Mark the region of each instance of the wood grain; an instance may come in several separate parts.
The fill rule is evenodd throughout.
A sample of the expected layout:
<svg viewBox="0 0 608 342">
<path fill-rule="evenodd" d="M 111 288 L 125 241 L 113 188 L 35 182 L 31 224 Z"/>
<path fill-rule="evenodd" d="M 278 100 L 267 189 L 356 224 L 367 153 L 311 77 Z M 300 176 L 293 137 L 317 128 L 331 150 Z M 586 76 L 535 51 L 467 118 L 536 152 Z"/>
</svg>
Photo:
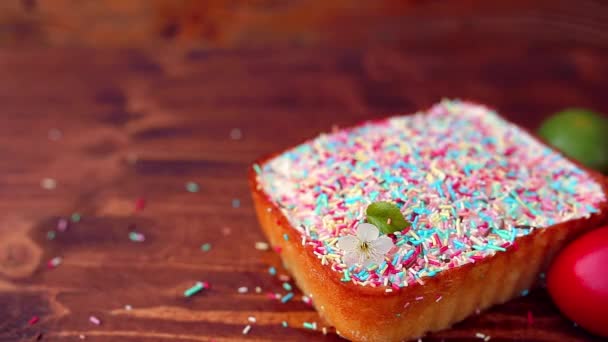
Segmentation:
<svg viewBox="0 0 608 342">
<path fill-rule="evenodd" d="M 255 219 L 247 187 L 246 170 L 253 159 L 296 143 L 323 131 L 398 112 L 412 112 L 445 97 L 467 98 L 495 106 L 509 119 L 533 129 L 543 117 L 566 106 L 584 106 L 608 113 L 608 101 L 605 97 L 608 50 L 579 44 L 544 46 L 529 44 L 501 44 L 476 48 L 435 43 L 404 46 L 373 45 L 364 49 L 330 47 L 221 50 L 113 50 L 27 47 L 17 50 L 0 50 L 0 329 L 0 340 L 73 341 L 81 334 L 94 341 L 131 340 L 135 341 L 338 340 L 338 336 L 302 329 L 302 322 L 320 321 L 314 311 L 301 301 L 300 293 L 287 305 L 267 298 L 265 292 L 283 292 L 280 281 L 266 272 L 272 264 L 284 273 L 274 253 L 255 250 L 254 243 L 263 239 Z M 562 318 L 542 289 L 464 321 L 452 329 L 429 336 L 425 341 L 468 341 L 478 332 L 491 336 L 493 341 L 583 341 L 595 339 Z M 75 212 L 82 213 L 82 219 L 48 241 L 47 232 L 56 228 L 58 220 Z M 210 281 L 212 288 L 187 299 L 182 292 L 199 280 Z M 146 236 L 145 242 L 130 242 L 128 235 L 133 228 Z M 258 319 L 247 336 L 241 335 L 250 314 Z M 57 187 L 48 191 L 39 185 L 44 178 L 56 179 Z M 144 211 L 134 213 L 135 199 L 142 197 L 148 202 Z M 188 193 L 184 185 L 192 180 L 200 185 L 200 192 Z M 64 263 L 48 270 L 47 261 L 60 255 Z M 61 130 L 61 139 L 49 140 L 49 130 Z M 238 127 L 243 138 L 233 141 L 229 133 Z M 99 327 L 87 321 L 92 314 L 101 320 Z M 202 243 L 213 244 L 209 252 L 199 250 Z M 534 324 L 527 324 L 528 310 L 534 314 Z M 236 292 L 242 285 L 251 289 L 244 295 Z M 41 321 L 29 326 L 31 316 L 39 316 Z M 264 290 L 260 295 L 252 291 L 257 285 Z M 240 200 L 240 207 L 232 208 L 233 199 Z M 285 319 L 291 327 L 280 326 Z"/>
<path fill-rule="evenodd" d="M 591 0 L 512 0 L 504 1 L 469 0 L 453 1 L 421 0 L 373 0 L 363 1 L 337 0 L 253 0 L 206 0 L 98 0 L 93 2 L 77 0 L 5 0 L 0 2 L 0 44 L 23 44 L 28 42 L 50 45 L 120 46 L 127 47 L 155 44 L 200 45 L 207 47 L 225 47 L 330 44 L 337 42 L 353 44 L 365 44 L 378 41 L 410 44 L 438 40 L 443 44 L 494 44 L 505 41 L 534 43 L 569 44 L 573 42 L 602 47 L 608 43 L 608 6 L 605 1 Z"/>
</svg>

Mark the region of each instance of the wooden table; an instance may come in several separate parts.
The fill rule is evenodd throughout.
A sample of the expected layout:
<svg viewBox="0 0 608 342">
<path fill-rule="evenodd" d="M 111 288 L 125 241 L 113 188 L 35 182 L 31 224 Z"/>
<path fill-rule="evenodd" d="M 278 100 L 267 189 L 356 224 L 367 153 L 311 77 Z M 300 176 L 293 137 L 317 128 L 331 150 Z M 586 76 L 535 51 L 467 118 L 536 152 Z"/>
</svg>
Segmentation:
<svg viewBox="0 0 608 342">
<path fill-rule="evenodd" d="M 0 340 L 75 341 L 82 335 L 88 340 L 178 341 L 287 340 L 340 340 L 336 335 L 302 329 L 303 321 L 322 323 L 313 309 L 301 301 L 300 292 L 287 304 L 267 298 L 267 292 L 284 292 L 279 279 L 266 271 L 272 264 L 285 274 L 275 253 L 255 249 L 255 241 L 264 241 L 252 211 L 245 174 L 252 160 L 332 128 L 398 112 L 412 112 L 445 97 L 459 97 L 488 103 L 519 124 L 533 129 L 545 115 L 573 104 L 607 112 L 608 51 L 581 47 L 546 47 L 496 44 L 490 48 L 446 46 L 373 46 L 363 49 L 343 48 L 216 50 L 127 50 L 117 51 L 69 48 L 25 48 L 18 50 L 0 50 L 0 297 Z M 431 335 L 424 341 L 471 341 L 478 332 L 492 337 L 492 341 L 573 341 L 594 340 L 559 314 L 543 289 L 469 319 L 450 330 Z M 198 281 L 208 281 L 212 287 L 186 299 L 182 293 Z M 250 315 L 258 319 L 247 336 L 241 335 Z M 61 217 L 70 221 L 66 231 L 57 231 Z M 130 232 L 143 233 L 144 242 L 131 241 Z M 146 200 L 144 210 L 134 210 L 138 197 Z M 57 256 L 63 259 L 55 268 L 46 265 Z M 199 185 L 198 191 L 186 191 L 189 181 Z M 101 325 L 90 323 L 90 315 L 100 319 Z M 239 287 L 248 287 L 248 293 L 238 294 Z M 200 249 L 206 242 L 212 247 L 207 252 Z M 528 311 L 533 315 L 533 323 L 528 322 Z M 74 212 L 82 217 L 72 222 Z"/>
</svg>

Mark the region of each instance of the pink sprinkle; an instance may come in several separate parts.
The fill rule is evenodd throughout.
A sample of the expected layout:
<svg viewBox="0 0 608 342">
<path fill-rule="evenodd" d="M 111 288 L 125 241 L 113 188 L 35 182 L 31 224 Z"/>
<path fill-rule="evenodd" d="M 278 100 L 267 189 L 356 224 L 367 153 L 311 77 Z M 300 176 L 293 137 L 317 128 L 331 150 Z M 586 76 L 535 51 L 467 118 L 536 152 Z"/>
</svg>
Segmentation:
<svg viewBox="0 0 608 342">
<path fill-rule="evenodd" d="M 89 319 L 89 320 L 92 324 L 99 325 L 101 324 L 101 322 L 98 318 L 94 316 L 90 316 Z"/>
<path fill-rule="evenodd" d="M 283 282 L 288 282 L 290 279 L 290 277 L 286 275 L 282 274 L 278 276 L 278 279 Z"/>
<path fill-rule="evenodd" d="M 62 262 L 62 258 L 60 257 L 55 257 L 51 259 L 47 262 L 47 268 L 51 269 L 55 268 L 61 264 Z"/>
<path fill-rule="evenodd" d="M 267 293 L 267 298 L 268 298 L 272 300 L 276 299 L 276 297 L 274 293 L 270 292 Z"/>
<path fill-rule="evenodd" d="M 527 320 L 529 326 L 533 325 L 534 321 L 533 313 L 529 310 L 527 313 Z"/>
<path fill-rule="evenodd" d="M 417 302 L 418 301 L 423 300 L 424 297 L 423 296 L 419 296 L 415 298 Z"/>
<path fill-rule="evenodd" d="M 28 322 L 29 325 L 33 325 L 37 323 L 39 321 L 39 317 L 37 316 L 33 316 Z"/>
<path fill-rule="evenodd" d="M 135 202 L 134 208 L 136 213 L 137 212 L 141 211 L 145 208 L 146 204 L 146 200 L 143 198 L 138 198 Z"/>
<path fill-rule="evenodd" d="M 277 253 L 281 253 L 282 249 L 280 246 L 275 246 L 274 249 L 276 252 Z"/>
<path fill-rule="evenodd" d="M 410 302 L 407 302 L 404 306 L 403 308 L 405 309 L 406 308 L 410 305 Z"/>
<path fill-rule="evenodd" d="M 443 246 L 439 237 L 436 232 L 433 236 L 438 247 L 442 247 Z"/>
<path fill-rule="evenodd" d="M 307 304 L 310 305 L 312 304 L 312 299 L 310 297 L 306 296 L 302 296 L 302 301 Z"/>
<path fill-rule="evenodd" d="M 58 231 L 63 232 L 67 230 L 68 226 L 68 220 L 64 219 L 66 218 L 61 218 L 58 220 L 57 227 Z"/>
<path fill-rule="evenodd" d="M 440 296 L 438 296 L 436 300 L 435 301 L 435 302 L 439 302 L 442 298 L 441 294 Z"/>
<path fill-rule="evenodd" d="M 428 263 L 431 265 L 437 266 L 441 266 L 441 263 L 438 262 L 432 259 L 429 259 Z"/>
</svg>

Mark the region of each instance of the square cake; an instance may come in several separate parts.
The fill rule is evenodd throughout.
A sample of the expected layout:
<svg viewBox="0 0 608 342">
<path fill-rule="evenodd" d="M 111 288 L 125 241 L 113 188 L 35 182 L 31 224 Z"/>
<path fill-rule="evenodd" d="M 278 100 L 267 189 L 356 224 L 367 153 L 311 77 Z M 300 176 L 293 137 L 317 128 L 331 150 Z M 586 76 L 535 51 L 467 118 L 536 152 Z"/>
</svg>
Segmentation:
<svg viewBox="0 0 608 342">
<path fill-rule="evenodd" d="M 582 168 L 486 107 L 472 103 L 445 100 L 426 111 L 367 123 L 321 136 L 254 164 L 250 178 L 258 219 L 272 244 L 281 247 L 281 257 L 302 290 L 311 296 L 319 313 L 345 338 L 364 341 L 385 341 L 415 338 L 427 332 L 445 328 L 476 311 L 512 298 L 533 285 L 537 276 L 566 242 L 606 221 L 606 191 L 603 177 Z M 387 235 L 393 241 L 392 248 L 371 263 L 350 263 L 338 245 L 339 238 L 357 235 L 357 227 L 366 222 L 366 208 L 375 201 L 395 203 L 409 224 L 407 228 Z"/>
</svg>

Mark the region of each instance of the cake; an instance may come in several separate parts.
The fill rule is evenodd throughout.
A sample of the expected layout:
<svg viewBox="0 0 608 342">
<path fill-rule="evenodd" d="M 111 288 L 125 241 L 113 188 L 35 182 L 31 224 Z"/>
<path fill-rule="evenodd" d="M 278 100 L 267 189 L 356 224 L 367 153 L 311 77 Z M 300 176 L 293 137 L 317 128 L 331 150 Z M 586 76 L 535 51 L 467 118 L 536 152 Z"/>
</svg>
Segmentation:
<svg viewBox="0 0 608 342">
<path fill-rule="evenodd" d="M 477 311 L 513 298 L 534 285 L 538 276 L 561 247 L 582 233 L 607 222 L 606 184 L 601 175 L 585 169 L 547 146 L 520 127 L 505 120 L 494 111 L 484 106 L 467 102 L 445 100 L 422 112 L 375 121 L 321 135 L 294 147 L 256 162 L 249 173 L 256 212 L 262 228 L 273 246 L 279 247 L 282 260 L 303 292 L 311 297 L 316 309 L 343 337 L 358 341 L 396 341 L 419 337 L 428 332 L 447 328 Z M 409 224 L 402 230 L 386 234 L 371 233 L 367 238 L 372 242 L 378 239 L 377 259 L 354 259 L 342 241 L 353 240 L 370 226 L 366 221 L 366 209 L 375 202 L 394 203 Z"/>
</svg>

